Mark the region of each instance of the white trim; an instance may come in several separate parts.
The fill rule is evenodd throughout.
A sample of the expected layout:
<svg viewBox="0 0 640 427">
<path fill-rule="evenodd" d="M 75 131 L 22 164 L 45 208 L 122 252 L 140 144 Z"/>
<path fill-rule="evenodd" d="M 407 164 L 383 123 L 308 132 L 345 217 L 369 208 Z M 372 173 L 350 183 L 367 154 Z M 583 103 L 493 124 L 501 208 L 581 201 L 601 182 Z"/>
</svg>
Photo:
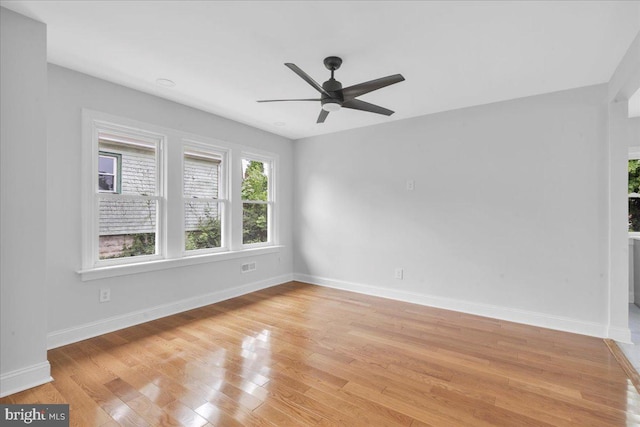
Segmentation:
<svg viewBox="0 0 640 427">
<path fill-rule="evenodd" d="M 637 239 L 630 236 L 628 241 L 629 245 L 628 249 L 629 257 L 629 303 L 634 303 L 634 296 L 635 268 L 635 264 L 634 260 L 635 256 L 634 254 L 635 250 L 634 246 Z"/>
<path fill-rule="evenodd" d="M 53 381 L 53 379 L 50 374 L 51 369 L 48 361 L 46 361 L 0 375 L 0 398 Z"/>
<path fill-rule="evenodd" d="M 152 261 L 127 264 L 121 264 L 96 268 L 87 269 L 76 271 L 81 276 L 81 281 L 87 281 L 106 278 L 154 271 L 172 268 L 206 263 L 223 261 L 240 258 L 270 254 L 279 252 L 284 246 L 271 246 L 267 247 L 214 253 L 209 253 L 201 255 L 191 255 L 179 258 L 169 259 L 161 259 Z"/>
<path fill-rule="evenodd" d="M 292 275 L 287 274 L 239 286 L 189 298 L 174 302 L 153 307 L 69 328 L 51 332 L 47 336 L 47 349 L 51 349 L 125 328 L 200 307 L 205 306 L 267 288 L 292 281 Z"/>
<path fill-rule="evenodd" d="M 155 238 L 156 244 L 155 257 L 165 257 L 166 243 L 166 189 L 164 176 L 166 167 L 165 152 L 168 137 L 165 132 L 157 132 L 141 129 L 145 124 L 119 118 L 90 110 L 83 109 L 82 114 L 83 137 L 82 144 L 82 210 L 83 214 L 82 259 L 83 270 L 104 265 L 104 260 L 99 260 L 99 202 L 101 198 L 156 200 L 156 233 Z M 98 174 L 99 142 L 101 138 L 119 143 L 132 144 L 147 147 L 153 147 L 155 154 L 156 180 L 155 193 L 150 196 L 105 193 L 98 190 Z M 111 259 L 107 264 L 122 263 L 131 263 L 131 259 Z"/>
<path fill-rule="evenodd" d="M 629 328 L 621 328 L 609 327 L 607 330 L 606 338 L 609 338 L 619 342 L 629 344 L 633 344 L 631 340 L 631 332 Z"/>
<path fill-rule="evenodd" d="M 542 313 L 466 301 L 379 287 L 315 276 L 303 274 L 294 273 L 294 280 L 322 286 L 375 296 L 454 311 L 540 327 L 603 338 L 610 337 L 615 339 L 624 338 L 624 331 L 614 331 L 602 324 L 583 321 L 562 316 L 556 316 Z"/>
<path fill-rule="evenodd" d="M 628 147 L 628 159 L 631 160 L 640 160 L 640 146 L 632 146 Z"/>
</svg>

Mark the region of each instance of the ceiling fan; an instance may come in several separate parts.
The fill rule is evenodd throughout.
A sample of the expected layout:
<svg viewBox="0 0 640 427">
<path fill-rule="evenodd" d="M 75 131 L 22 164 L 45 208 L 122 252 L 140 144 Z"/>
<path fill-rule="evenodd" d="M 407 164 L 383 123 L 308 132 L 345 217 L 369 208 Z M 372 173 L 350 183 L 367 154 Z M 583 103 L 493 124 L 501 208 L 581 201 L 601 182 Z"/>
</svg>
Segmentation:
<svg viewBox="0 0 640 427">
<path fill-rule="evenodd" d="M 319 92 L 321 98 L 261 100 L 256 102 L 264 102 L 303 101 L 320 101 L 322 109 L 316 123 L 324 123 L 329 113 L 337 111 L 341 108 L 346 108 L 370 112 L 388 116 L 392 115 L 394 111 L 357 99 L 356 97 L 373 91 L 405 80 L 401 74 L 395 74 L 344 88 L 340 82 L 334 79 L 334 74 L 335 70 L 339 69 L 342 63 L 342 59 L 335 56 L 331 56 L 324 59 L 324 66 L 331 71 L 331 78 L 325 82 L 321 86 L 306 73 L 293 63 L 286 63 L 284 64 Z"/>
</svg>

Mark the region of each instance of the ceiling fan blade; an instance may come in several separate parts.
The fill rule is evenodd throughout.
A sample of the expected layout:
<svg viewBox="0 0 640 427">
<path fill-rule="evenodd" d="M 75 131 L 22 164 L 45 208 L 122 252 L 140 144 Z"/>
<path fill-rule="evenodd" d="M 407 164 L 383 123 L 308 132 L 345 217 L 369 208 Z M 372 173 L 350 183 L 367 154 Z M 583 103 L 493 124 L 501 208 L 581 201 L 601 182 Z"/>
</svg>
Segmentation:
<svg viewBox="0 0 640 427">
<path fill-rule="evenodd" d="M 380 114 L 388 116 L 393 115 L 394 111 L 360 100 L 356 99 L 350 99 L 352 100 L 345 101 L 342 105 L 343 108 L 347 108 Z"/>
<path fill-rule="evenodd" d="M 257 102 L 261 103 L 268 102 L 279 102 L 298 101 L 321 101 L 321 99 L 317 98 L 319 99 L 284 99 L 264 100 L 258 100 Z"/>
<path fill-rule="evenodd" d="M 343 93 L 344 99 L 351 99 L 356 97 L 370 92 L 393 84 L 401 82 L 405 80 L 401 74 L 395 74 L 366 82 L 347 87 L 343 89 Z"/>
<path fill-rule="evenodd" d="M 329 112 L 323 109 L 322 109 L 319 116 L 317 120 L 317 123 L 324 123 L 324 122 L 327 117 L 329 113 Z"/>
<path fill-rule="evenodd" d="M 331 95 L 319 84 L 314 80 L 307 74 L 293 63 L 286 63 L 283 64 L 289 68 L 299 76 L 318 91 L 330 97 Z"/>
</svg>

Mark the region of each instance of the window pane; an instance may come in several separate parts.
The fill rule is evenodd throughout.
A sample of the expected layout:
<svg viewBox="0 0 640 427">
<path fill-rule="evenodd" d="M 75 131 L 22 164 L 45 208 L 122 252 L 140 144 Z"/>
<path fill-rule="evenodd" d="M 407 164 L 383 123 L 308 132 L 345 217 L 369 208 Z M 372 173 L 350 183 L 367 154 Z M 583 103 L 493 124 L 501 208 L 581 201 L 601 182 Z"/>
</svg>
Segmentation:
<svg viewBox="0 0 640 427">
<path fill-rule="evenodd" d="M 242 187 L 241 188 L 242 200 L 259 201 L 268 201 L 268 165 L 262 162 L 253 160 L 242 159 L 243 175 Z"/>
<path fill-rule="evenodd" d="M 633 159 L 628 161 L 628 191 L 629 195 L 628 210 L 628 228 L 629 232 L 640 232 L 640 198 L 638 197 L 640 192 L 640 160 Z"/>
<path fill-rule="evenodd" d="M 156 254 L 155 243 L 157 204 L 156 200 L 101 199 L 99 203 L 99 258 L 103 259 Z"/>
<path fill-rule="evenodd" d="M 184 196 L 195 198 L 219 198 L 220 168 L 220 159 L 215 157 L 204 154 L 192 153 L 186 152 L 184 159 Z"/>
<path fill-rule="evenodd" d="M 185 250 L 192 250 L 221 247 L 221 220 L 222 204 L 202 201 L 192 201 L 185 202 Z"/>
<path fill-rule="evenodd" d="M 117 160 L 113 157 L 104 156 L 100 156 L 99 159 L 99 173 L 102 174 L 104 173 L 113 175 L 115 171 L 115 160 Z"/>
<path fill-rule="evenodd" d="M 106 191 L 113 192 L 115 191 L 115 187 L 114 185 L 115 179 L 113 175 L 106 175 L 100 174 L 98 184 L 99 182 L 99 190 L 102 191 Z"/>
<path fill-rule="evenodd" d="M 247 244 L 267 242 L 268 240 L 268 207 L 266 204 L 248 203 L 243 203 L 243 244 Z"/>
<path fill-rule="evenodd" d="M 640 198 L 636 197 L 630 197 L 628 205 L 629 205 L 628 232 L 640 232 Z"/>
<path fill-rule="evenodd" d="M 640 160 L 634 159 L 628 161 L 628 194 L 635 193 L 640 193 Z"/>
<path fill-rule="evenodd" d="M 119 155 L 121 164 L 120 167 L 120 184 L 121 186 L 120 193 L 124 194 L 153 195 L 157 195 L 156 183 L 157 179 L 156 162 L 156 147 L 152 144 L 138 143 L 124 143 L 102 139 L 99 142 L 99 150 Z"/>
</svg>

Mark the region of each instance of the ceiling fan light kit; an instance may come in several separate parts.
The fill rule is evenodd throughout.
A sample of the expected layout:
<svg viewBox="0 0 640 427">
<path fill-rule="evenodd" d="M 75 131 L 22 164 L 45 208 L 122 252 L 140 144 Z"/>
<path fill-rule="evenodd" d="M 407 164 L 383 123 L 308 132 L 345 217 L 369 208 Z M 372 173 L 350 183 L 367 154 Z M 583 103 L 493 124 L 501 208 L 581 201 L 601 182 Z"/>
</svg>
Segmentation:
<svg viewBox="0 0 640 427">
<path fill-rule="evenodd" d="M 333 112 L 337 111 L 341 109 L 341 105 L 339 102 L 332 100 L 327 100 L 322 103 L 322 109 L 328 112 Z"/>
<path fill-rule="evenodd" d="M 405 80 L 401 74 L 392 75 L 347 87 L 343 89 L 342 84 L 334 78 L 334 73 L 342 64 L 342 59 L 336 56 L 331 56 L 324 59 L 324 64 L 327 69 L 331 71 L 331 78 L 320 85 L 307 74 L 293 63 L 285 63 L 285 65 L 320 93 L 321 98 L 293 99 L 261 100 L 257 102 L 315 101 L 320 101 L 322 109 L 316 123 L 323 123 L 330 112 L 336 112 L 342 108 L 346 108 L 375 113 L 389 116 L 395 112 L 393 111 L 355 98 L 359 96 Z"/>
</svg>

